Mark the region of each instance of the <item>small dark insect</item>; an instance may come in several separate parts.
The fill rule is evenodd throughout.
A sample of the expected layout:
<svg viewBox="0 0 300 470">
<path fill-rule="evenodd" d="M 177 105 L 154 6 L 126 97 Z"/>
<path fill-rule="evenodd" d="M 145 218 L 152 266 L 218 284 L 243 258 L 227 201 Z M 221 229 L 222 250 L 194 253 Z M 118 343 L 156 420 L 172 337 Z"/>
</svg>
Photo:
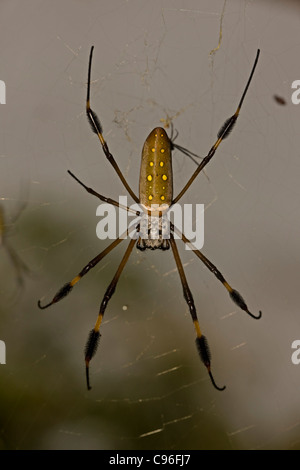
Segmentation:
<svg viewBox="0 0 300 470">
<path fill-rule="evenodd" d="M 227 119 L 217 135 L 217 140 L 203 159 L 178 195 L 173 199 L 172 152 L 175 148 L 190 156 L 196 155 L 173 142 L 175 139 L 170 139 L 162 127 L 154 128 L 145 141 L 142 153 L 140 176 L 139 197 L 131 189 L 109 149 L 104 137 L 100 120 L 90 106 L 90 90 L 93 47 L 92 46 L 89 61 L 86 107 L 87 117 L 93 131 L 98 137 L 105 155 L 134 201 L 140 205 L 141 210 L 136 212 L 136 216 L 142 214 L 142 220 L 134 227 L 136 238 L 132 237 L 116 272 L 103 297 L 95 325 L 89 334 L 85 350 L 85 356 L 87 388 L 90 389 L 89 366 L 91 360 L 95 354 L 100 338 L 100 328 L 107 305 L 115 291 L 119 279 L 133 249 L 134 245 L 141 251 L 158 249 L 167 250 L 171 247 L 183 289 L 183 294 L 189 308 L 190 313 L 196 332 L 196 345 L 201 359 L 206 367 L 213 386 L 218 390 L 226 389 L 216 385 L 211 370 L 211 356 L 206 338 L 201 331 L 192 294 L 190 290 L 176 244 L 174 234 L 179 235 L 184 244 L 188 244 L 192 247 L 194 253 L 225 287 L 233 301 L 252 318 L 257 319 L 261 318 L 261 310 L 257 316 L 251 313 L 239 292 L 231 287 L 217 268 L 202 252 L 194 247 L 184 234 L 179 232 L 174 225 L 170 222 L 170 232 L 168 238 L 164 236 L 163 215 L 167 213 L 172 206 L 177 203 L 186 192 L 199 174 L 210 161 L 221 143 L 230 133 L 235 124 L 254 73 L 258 60 L 260 51 L 258 50 L 251 73 L 235 113 Z M 73 288 L 77 282 L 93 268 L 125 238 L 120 236 L 93 259 L 69 282 L 62 287 L 48 304 L 44 305 L 38 300 L 38 305 L 41 309 L 45 309 L 63 299 Z M 105 197 L 82 183 L 73 173 L 67 172 L 88 192 L 102 201 L 120 207 L 119 203 L 114 200 Z M 151 236 L 153 226 L 143 224 L 143 216 L 155 214 L 158 220 L 156 237 Z"/>
<path fill-rule="evenodd" d="M 286 105 L 286 100 L 284 98 L 277 95 L 274 95 L 273 97 L 275 102 L 280 105 Z"/>
</svg>

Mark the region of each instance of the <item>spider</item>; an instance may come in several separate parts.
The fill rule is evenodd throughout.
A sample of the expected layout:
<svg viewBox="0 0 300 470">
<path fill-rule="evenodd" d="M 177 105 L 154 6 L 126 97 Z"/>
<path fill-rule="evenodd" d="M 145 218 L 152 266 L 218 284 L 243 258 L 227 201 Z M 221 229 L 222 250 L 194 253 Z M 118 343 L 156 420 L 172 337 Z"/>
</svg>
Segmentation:
<svg viewBox="0 0 300 470">
<path fill-rule="evenodd" d="M 21 289 L 24 283 L 24 274 L 30 274 L 30 270 L 11 245 L 8 240 L 11 230 L 14 225 L 17 221 L 21 215 L 27 204 L 23 203 L 14 215 L 10 219 L 8 224 L 5 214 L 4 207 L 0 204 L 0 251 L 2 247 L 6 252 L 8 256 L 15 271 L 18 288 Z M 16 292 L 14 295 L 14 300 L 16 297 Z"/>
<path fill-rule="evenodd" d="M 199 250 L 170 222 L 170 229 L 168 237 L 164 232 L 163 217 L 175 203 L 179 201 L 189 188 L 198 175 L 211 160 L 220 144 L 230 133 L 236 122 L 255 70 L 260 52 L 258 48 L 253 67 L 238 106 L 234 114 L 226 120 L 217 135 L 217 140 L 203 159 L 178 195 L 173 199 L 172 150 L 176 148 L 186 153 L 194 154 L 176 144 L 168 136 L 162 127 L 154 128 L 145 141 L 142 153 L 139 188 L 139 198 L 131 189 L 109 149 L 108 145 L 103 136 L 102 126 L 97 115 L 90 107 L 90 90 L 92 61 L 94 45 L 90 50 L 88 73 L 86 108 L 86 114 L 92 130 L 99 138 L 104 154 L 113 167 L 124 186 L 135 202 L 139 204 L 141 211 L 136 211 L 137 216 L 142 214 L 141 221 L 134 226 L 135 236 L 131 238 L 120 264 L 103 297 L 96 322 L 89 334 L 85 349 L 85 365 L 87 389 L 91 389 L 89 374 L 90 362 L 96 352 L 100 337 L 100 328 L 108 303 L 113 295 L 122 272 L 129 258 L 135 244 L 139 250 L 156 249 L 167 250 L 171 247 L 183 289 L 183 294 L 188 306 L 196 332 L 196 345 L 201 359 L 207 369 L 211 382 L 216 389 L 221 391 L 227 388 L 217 386 L 211 371 L 211 355 L 206 338 L 201 331 L 192 294 L 187 281 L 174 237 L 175 233 L 181 238 L 184 244 L 189 244 L 195 254 L 226 288 L 233 302 L 251 317 L 257 320 L 262 316 L 261 310 L 257 316 L 249 311 L 246 303 L 238 291 L 232 288 L 214 264 Z M 120 236 L 90 261 L 71 281 L 67 283 L 57 292 L 52 301 L 45 305 L 38 301 L 39 308 L 45 309 L 58 302 L 66 296 L 80 280 L 123 240 L 125 236 Z M 69 174 L 88 192 L 102 201 L 123 208 L 119 203 L 100 194 L 80 181 L 72 172 L 68 170 Z M 156 220 L 156 237 L 151 236 L 153 227 L 151 222 L 151 218 Z M 150 222 L 142 223 L 146 214 L 150 216 Z M 126 235 L 130 234 L 132 227 L 127 229 Z M 125 208 L 130 211 L 129 207 Z"/>
</svg>

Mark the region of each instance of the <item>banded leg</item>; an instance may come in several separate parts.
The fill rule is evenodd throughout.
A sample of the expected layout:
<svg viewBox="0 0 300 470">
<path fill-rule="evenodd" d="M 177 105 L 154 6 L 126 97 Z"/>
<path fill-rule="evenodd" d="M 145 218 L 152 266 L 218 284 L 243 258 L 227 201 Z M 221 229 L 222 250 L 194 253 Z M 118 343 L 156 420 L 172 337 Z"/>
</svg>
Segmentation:
<svg viewBox="0 0 300 470">
<path fill-rule="evenodd" d="M 106 157 L 111 164 L 121 180 L 123 184 L 135 202 L 139 203 L 139 200 L 130 187 L 127 182 L 120 169 L 113 156 L 110 152 L 107 144 L 103 136 L 102 126 L 98 117 L 96 113 L 91 109 L 90 104 L 90 92 L 91 72 L 92 58 L 94 46 L 92 46 L 90 53 L 88 75 L 87 95 L 86 104 L 86 112 L 88 120 L 91 126 L 92 130 L 98 137 L 102 146 L 102 148 Z"/>
<path fill-rule="evenodd" d="M 120 237 L 115 240 L 99 254 L 94 258 L 82 269 L 78 275 L 74 277 L 71 281 L 67 283 L 57 292 L 52 301 L 42 307 L 40 299 L 38 302 L 38 307 L 41 309 L 45 309 L 58 302 L 70 293 L 76 283 L 80 281 L 84 275 L 85 275 L 94 267 L 109 253 L 122 241 L 129 232 L 128 228 L 127 231 L 123 233 Z"/>
<path fill-rule="evenodd" d="M 255 319 L 261 319 L 262 313 L 260 310 L 258 316 L 256 316 L 249 311 L 247 306 L 243 298 L 239 292 L 231 287 L 225 279 L 224 277 L 214 264 L 199 251 L 201 250 L 197 250 L 192 243 L 186 238 L 184 234 L 179 231 L 172 223 L 170 228 L 182 239 L 184 243 L 189 244 L 193 250 L 194 253 L 205 265 L 217 278 L 224 286 L 227 290 L 233 302 L 237 305 L 243 310 L 250 316 Z"/>
<path fill-rule="evenodd" d="M 90 332 L 86 345 L 85 352 L 86 373 L 87 387 L 89 391 L 91 388 L 89 378 L 89 364 L 93 356 L 95 355 L 100 337 L 100 328 L 107 305 L 109 301 L 114 293 L 121 274 L 128 260 L 131 253 L 136 240 L 132 239 L 129 244 L 113 279 L 107 289 L 104 296 L 100 306 L 98 317 L 94 327 Z"/>
<path fill-rule="evenodd" d="M 258 48 L 255 61 L 249 78 L 245 88 L 241 99 L 235 113 L 229 118 L 225 122 L 218 133 L 217 140 L 210 150 L 206 157 L 202 161 L 199 165 L 177 197 L 172 201 L 172 205 L 178 202 L 188 189 L 192 183 L 205 166 L 206 166 L 214 155 L 218 147 L 224 138 L 225 138 L 229 135 L 233 128 L 236 122 L 240 112 L 245 96 L 247 92 L 255 70 L 260 52 Z"/>
<path fill-rule="evenodd" d="M 121 204 L 114 200 L 110 198 L 104 197 L 106 196 L 101 195 L 90 187 L 88 187 L 82 182 L 69 170 L 68 171 L 68 172 L 88 193 L 93 195 L 102 201 L 115 206 L 123 209 L 133 213 L 138 216 L 140 215 L 140 212 L 132 209 L 126 206 Z"/>
<path fill-rule="evenodd" d="M 170 242 L 174 257 L 180 277 L 183 289 L 184 297 L 188 305 L 190 312 L 195 328 L 197 337 L 196 338 L 196 344 L 200 357 L 202 361 L 206 367 L 210 378 L 213 385 L 217 390 L 222 391 L 225 389 L 225 386 L 221 387 L 218 387 L 215 382 L 211 370 L 211 357 L 209 347 L 205 336 L 202 334 L 198 320 L 195 306 L 192 294 L 188 285 L 187 281 L 182 264 L 178 251 L 177 246 L 172 233 L 170 233 Z"/>
</svg>

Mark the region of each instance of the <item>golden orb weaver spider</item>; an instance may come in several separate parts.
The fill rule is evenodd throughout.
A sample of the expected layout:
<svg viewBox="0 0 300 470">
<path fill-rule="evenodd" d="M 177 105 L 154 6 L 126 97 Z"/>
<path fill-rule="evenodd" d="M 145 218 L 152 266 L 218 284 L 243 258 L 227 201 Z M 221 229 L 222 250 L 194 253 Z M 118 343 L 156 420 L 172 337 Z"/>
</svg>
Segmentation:
<svg viewBox="0 0 300 470">
<path fill-rule="evenodd" d="M 90 90 L 92 59 L 94 46 L 92 46 L 89 59 L 86 108 L 87 117 L 93 131 L 99 138 L 104 154 L 113 167 L 125 187 L 135 202 L 141 206 L 141 213 L 156 215 L 161 222 L 163 213 L 167 213 L 173 205 L 179 201 L 205 166 L 209 163 L 223 139 L 229 135 L 235 124 L 254 73 L 259 58 L 260 50 L 258 49 L 252 70 L 238 106 L 234 114 L 226 120 L 217 135 L 217 140 L 177 196 L 173 199 L 172 149 L 176 148 L 190 155 L 195 155 L 176 144 L 167 135 L 164 129 L 158 127 L 151 132 L 145 141 L 142 153 L 139 188 L 139 197 L 137 197 L 128 184 L 108 147 L 103 135 L 103 131 L 98 117 L 90 106 Z M 162 233 L 162 223 L 158 225 L 159 237 L 154 239 L 147 237 L 151 231 L 151 225 L 146 226 L 146 233 L 142 232 L 141 223 L 135 226 L 137 237 L 131 239 L 117 270 L 103 297 L 96 322 L 94 328 L 90 331 L 85 350 L 86 379 L 88 391 L 91 389 L 89 377 L 89 364 L 96 351 L 100 337 L 100 328 L 107 305 L 114 293 L 121 274 L 127 262 L 135 244 L 139 250 L 152 249 L 158 249 L 167 250 L 171 247 L 183 289 L 183 294 L 188 306 L 196 332 L 196 345 L 201 359 L 207 369 L 211 382 L 216 389 L 221 391 L 226 388 L 217 386 L 211 371 L 211 356 L 206 338 L 201 331 L 192 294 L 189 287 L 175 241 L 174 234 L 180 235 L 183 242 L 193 247 L 191 242 L 170 223 L 169 239 L 164 237 Z M 38 301 L 39 308 L 46 309 L 66 296 L 72 289 L 76 283 L 94 267 L 123 240 L 122 236 L 117 238 L 99 254 L 90 261 L 71 281 L 67 283 L 59 290 L 50 303 L 43 305 Z M 260 310 L 257 316 L 251 313 L 239 292 L 231 287 L 217 268 L 199 250 L 194 247 L 193 252 L 227 289 L 232 300 L 252 318 L 259 319 L 262 314 Z M 69 174 L 88 192 L 104 202 L 123 208 L 119 203 L 98 193 L 80 181 L 72 172 L 68 170 Z M 139 210 L 135 214 L 140 215 Z M 129 234 L 129 228 L 125 234 Z M 129 207 L 125 207 L 129 212 Z"/>
</svg>

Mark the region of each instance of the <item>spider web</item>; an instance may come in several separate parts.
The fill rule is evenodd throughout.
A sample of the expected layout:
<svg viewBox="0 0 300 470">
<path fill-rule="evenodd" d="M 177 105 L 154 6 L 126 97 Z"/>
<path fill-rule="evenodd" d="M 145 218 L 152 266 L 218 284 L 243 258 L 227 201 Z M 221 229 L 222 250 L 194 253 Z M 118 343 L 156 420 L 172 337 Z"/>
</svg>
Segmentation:
<svg viewBox="0 0 300 470">
<path fill-rule="evenodd" d="M 0 105 L 0 200 L 5 219 L 5 242 L 0 251 L 0 339 L 6 344 L 6 365 L 0 365 L 2 383 L 0 399 L 1 421 L 0 447 L 15 449 L 271 449 L 299 448 L 299 369 L 291 361 L 291 344 L 298 336 L 299 158 L 298 108 L 291 101 L 291 83 L 299 78 L 297 64 L 299 9 L 297 2 L 241 1 L 143 1 L 82 2 L 73 0 L 37 3 L 29 0 L 25 12 L 18 0 L 1 5 L 1 72 L 7 88 L 6 105 Z M 260 61 L 234 131 L 220 147 L 211 163 L 183 197 L 182 203 L 205 203 L 205 241 L 203 252 L 219 268 L 230 284 L 241 292 L 253 313 L 263 310 L 263 318 L 256 323 L 231 303 L 224 288 L 191 252 L 178 245 L 203 332 L 207 336 L 212 355 L 212 369 L 217 383 L 228 386 L 222 394 L 213 389 L 195 348 L 195 333 L 171 253 L 133 252 L 105 314 L 99 348 L 91 364 L 92 391 L 85 390 L 83 351 L 89 330 L 93 327 L 104 292 L 115 272 L 126 247 L 126 240 L 85 277 L 65 300 L 42 313 L 37 307 L 39 297 L 48 302 L 62 285 L 73 278 L 85 264 L 109 243 L 96 239 L 96 208 L 99 203 L 66 174 L 68 169 L 101 194 L 116 199 L 125 192 L 86 121 L 84 109 L 89 46 L 95 45 L 92 78 L 91 102 L 102 123 L 109 147 L 134 191 L 138 192 L 140 153 L 145 138 L 156 125 L 172 126 L 180 132 L 176 142 L 203 157 L 210 148 L 222 123 L 235 111 L 252 66 L 258 46 L 261 50 Z M 177 151 L 173 161 L 175 195 L 182 189 L 196 165 Z M 9 250 L 13 250 L 24 269 L 12 261 Z M 284 97 L 287 105 L 281 107 L 272 96 Z"/>
</svg>

